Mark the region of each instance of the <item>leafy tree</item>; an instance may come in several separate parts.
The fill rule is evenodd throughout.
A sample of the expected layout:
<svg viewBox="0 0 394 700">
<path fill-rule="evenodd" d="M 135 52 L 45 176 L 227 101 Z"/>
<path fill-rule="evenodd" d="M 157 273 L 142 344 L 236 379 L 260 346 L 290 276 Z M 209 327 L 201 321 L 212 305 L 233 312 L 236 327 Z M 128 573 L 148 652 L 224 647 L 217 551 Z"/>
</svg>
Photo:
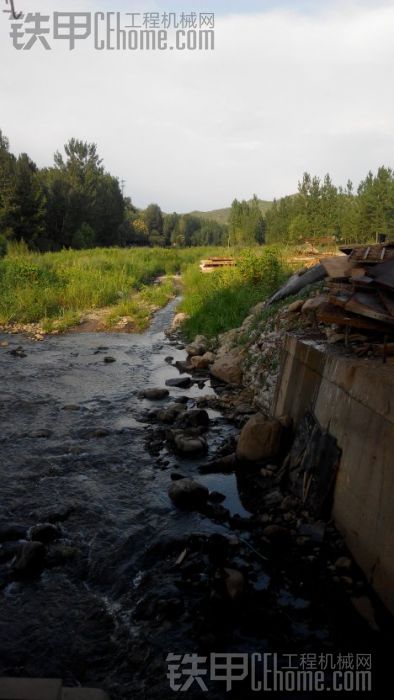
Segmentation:
<svg viewBox="0 0 394 700">
<path fill-rule="evenodd" d="M 183 242 L 184 246 L 189 247 L 195 245 L 196 236 L 197 236 L 201 228 L 201 220 L 199 217 L 192 215 L 186 215 L 183 217 L 184 223 Z"/>
<path fill-rule="evenodd" d="M 57 151 L 54 155 L 55 167 L 44 171 L 43 175 L 47 198 L 47 235 L 54 243 L 55 247 L 72 246 L 74 237 L 85 222 L 94 230 L 96 244 L 104 246 L 118 245 L 121 241 L 122 232 L 120 228 L 124 221 L 124 203 L 118 179 L 105 172 L 98 154 L 96 145 L 72 139 L 64 147 L 65 157 Z"/>
<path fill-rule="evenodd" d="M 384 233 L 390 236 L 394 235 L 394 174 L 391 169 L 381 166 L 378 171 L 375 177 L 371 171 L 359 185 L 358 192 L 360 215 L 360 235 L 362 239 L 367 240 L 378 233 Z"/>
<path fill-rule="evenodd" d="M 244 200 L 240 202 L 236 199 L 233 201 L 230 214 L 229 230 L 230 240 L 234 245 L 241 245 L 250 246 L 263 243 L 265 238 L 265 222 L 262 214 L 257 196 L 255 194 L 250 203 Z"/>
<path fill-rule="evenodd" d="M 178 214 L 174 212 L 174 213 L 164 216 L 163 225 L 163 233 L 166 246 L 177 243 L 177 238 L 179 235 L 179 220 L 180 218 Z"/>
<path fill-rule="evenodd" d="M 72 247 L 76 249 L 87 249 L 93 247 L 95 243 L 95 233 L 93 229 L 89 224 L 85 222 L 81 226 L 75 233 L 72 240 Z"/>
<path fill-rule="evenodd" d="M 12 223 L 13 237 L 17 240 L 24 240 L 31 247 L 37 247 L 44 232 L 45 214 L 45 197 L 37 167 L 27 154 L 23 153 L 17 159 L 15 165 L 15 177 L 12 195 L 12 204 L 13 208 Z"/>
<path fill-rule="evenodd" d="M 12 197 L 15 183 L 15 158 L 9 151 L 9 141 L 0 129 L 0 233 L 8 237 L 12 236 L 12 227 L 14 214 Z"/>
<path fill-rule="evenodd" d="M 164 245 L 163 226 L 163 216 L 162 212 L 160 208 L 157 204 L 150 204 L 145 211 L 144 216 L 144 220 L 146 224 L 148 231 L 148 235 L 151 243 L 155 245 Z"/>
</svg>

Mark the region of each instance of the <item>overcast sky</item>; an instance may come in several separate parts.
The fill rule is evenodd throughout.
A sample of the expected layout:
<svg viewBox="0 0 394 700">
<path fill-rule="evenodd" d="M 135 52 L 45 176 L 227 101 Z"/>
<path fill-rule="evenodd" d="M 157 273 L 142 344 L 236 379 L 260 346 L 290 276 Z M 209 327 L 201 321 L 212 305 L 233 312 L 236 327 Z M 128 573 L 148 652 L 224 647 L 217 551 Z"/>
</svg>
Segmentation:
<svg viewBox="0 0 394 700">
<path fill-rule="evenodd" d="M 15 0 L 16 8 L 25 12 L 82 11 L 216 11 L 216 49 L 212 52 L 126 52 L 94 51 L 90 40 L 79 41 L 75 50 L 69 53 L 65 42 L 49 40 L 54 50 L 46 51 L 37 45 L 29 51 L 17 51 L 12 47 L 8 15 L 0 13 L 0 127 L 9 138 L 13 152 L 28 152 L 41 167 L 53 163 L 53 154 L 70 136 L 97 142 L 107 170 L 125 181 L 125 191 L 138 207 L 157 201 L 165 211 L 219 208 L 230 204 L 234 197 L 249 198 L 254 192 L 264 200 L 294 192 L 304 170 L 323 176 L 328 170 L 339 185 L 351 178 L 355 183 L 382 164 L 394 166 L 394 0 L 225 0 L 164 0 L 157 2 L 136 0 Z"/>
</svg>

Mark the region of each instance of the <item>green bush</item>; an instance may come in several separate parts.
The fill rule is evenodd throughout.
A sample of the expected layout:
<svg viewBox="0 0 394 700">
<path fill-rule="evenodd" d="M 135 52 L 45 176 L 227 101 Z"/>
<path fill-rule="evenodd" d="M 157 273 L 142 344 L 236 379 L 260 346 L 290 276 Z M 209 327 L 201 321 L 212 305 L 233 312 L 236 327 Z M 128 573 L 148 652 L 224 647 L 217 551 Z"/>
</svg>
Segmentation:
<svg viewBox="0 0 394 700">
<path fill-rule="evenodd" d="M 88 223 L 83 223 L 79 229 L 74 233 L 72 240 L 72 247 L 76 249 L 88 249 L 93 247 L 95 242 L 95 233 L 92 227 Z"/>
<path fill-rule="evenodd" d="M 200 333 L 211 337 L 239 326 L 247 315 L 251 307 L 270 296 L 281 284 L 285 280 L 289 273 L 278 250 L 266 247 L 257 251 L 249 249 L 242 252 L 237 262 L 237 267 L 220 270 L 204 275 L 195 267 L 186 272 L 184 281 L 185 287 L 184 299 L 181 306 L 182 310 L 188 314 L 189 318 L 185 325 L 186 334 L 191 338 Z"/>
</svg>

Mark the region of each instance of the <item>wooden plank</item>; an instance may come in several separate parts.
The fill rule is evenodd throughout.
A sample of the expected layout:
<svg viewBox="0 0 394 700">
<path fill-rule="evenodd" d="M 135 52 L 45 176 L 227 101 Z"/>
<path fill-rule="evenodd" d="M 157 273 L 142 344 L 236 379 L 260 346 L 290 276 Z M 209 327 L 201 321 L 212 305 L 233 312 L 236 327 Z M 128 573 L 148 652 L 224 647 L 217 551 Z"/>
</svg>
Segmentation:
<svg viewBox="0 0 394 700">
<path fill-rule="evenodd" d="M 358 266 L 351 269 L 350 275 L 352 279 L 356 279 L 360 277 L 362 277 L 366 275 L 366 271 L 365 267 L 362 267 Z"/>
<path fill-rule="evenodd" d="M 356 288 L 368 288 L 374 285 L 374 279 L 367 275 L 363 275 L 365 276 L 355 278 L 353 281 Z"/>
<path fill-rule="evenodd" d="M 338 292 L 339 293 L 331 294 L 329 296 L 329 302 L 334 305 L 343 308 L 345 308 L 347 303 L 351 299 L 351 295 L 349 294 Z"/>
<path fill-rule="evenodd" d="M 329 303 L 321 306 L 316 312 L 316 317 L 318 321 L 327 325 L 333 324 L 373 331 L 378 331 L 382 333 L 386 332 L 393 333 L 393 328 L 390 326 L 388 327 L 377 321 L 356 315 Z"/>
<path fill-rule="evenodd" d="M 349 256 L 352 261 L 360 262 L 364 265 L 376 264 L 377 263 L 382 262 L 382 250 L 385 250 L 384 259 L 385 261 L 394 259 L 394 244 L 386 244 L 382 246 L 378 244 L 365 247 L 355 247 Z"/>
<path fill-rule="evenodd" d="M 327 273 L 330 278 L 345 278 L 349 276 L 352 268 L 356 263 L 349 260 L 349 258 L 345 255 L 337 256 L 321 258 L 320 261 Z"/>
<path fill-rule="evenodd" d="M 386 310 L 376 294 L 372 294 L 360 291 L 354 294 L 352 298 L 347 303 L 345 309 L 350 312 L 358 314 L 365 317 L 380 321 L 386 324 L 394 324 L 394 318 L 387 314 Z"/>
</svg>

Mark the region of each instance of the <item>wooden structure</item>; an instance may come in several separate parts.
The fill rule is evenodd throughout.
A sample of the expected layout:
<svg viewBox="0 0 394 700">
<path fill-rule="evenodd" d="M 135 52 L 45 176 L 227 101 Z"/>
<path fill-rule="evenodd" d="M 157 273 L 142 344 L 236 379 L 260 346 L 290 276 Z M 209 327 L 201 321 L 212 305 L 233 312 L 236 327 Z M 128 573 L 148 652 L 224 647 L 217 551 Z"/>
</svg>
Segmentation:
<svg viewBox="0 0 394 700">
<path fill-rule="evenodd" d="M 334 324 L 347 328 L 356 328 L 367 332 L 369 342 L 359 349 L 358 354 L 373 352 L 384 357 L 392 355 L 394 351 L 394 242 L 365 246 L 345 246 L 341 248 L 344 255 L 320 260 L 329 277 L 329 291 L 328 302 L 320 306 L 316 313 L 317 320 L 326 324 Z M 373 344 L 378 340 L 378 346 Z"/>
<path fill-rule="evenodd" d="M 202 260 L 200 264 L 200 268 L 203 273 L 207 273 L 212 272 L 218 269 L 226 267 L 236 267 L 236 261 L 231 257 L 212 257 L 205 260 Z"/>
</svg>

